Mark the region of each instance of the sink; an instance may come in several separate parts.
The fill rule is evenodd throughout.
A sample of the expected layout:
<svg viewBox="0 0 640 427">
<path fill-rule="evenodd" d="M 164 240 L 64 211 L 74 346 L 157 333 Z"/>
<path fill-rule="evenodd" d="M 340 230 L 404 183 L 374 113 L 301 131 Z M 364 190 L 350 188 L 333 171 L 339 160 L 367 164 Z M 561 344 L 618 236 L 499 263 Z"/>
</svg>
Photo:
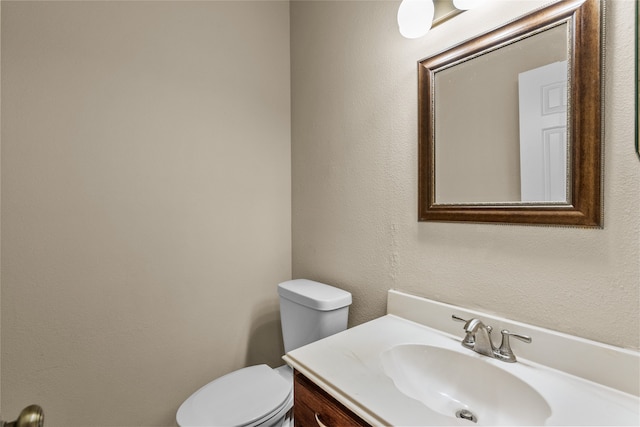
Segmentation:
<svg viewBox="0 0 640 427">
<path fill-rule="evenodd" d="M 390 300 L 391 313 L 287 353 L 284 360 L 369 424 L 375 426 L 457 426 L 474 427 L 484 425 L 609 426 L 640 426 L 640 352 L 616 347 L 505 319 L 407 295 L 401 300 L 407 307 L 398 309 L 399 292 L 390 291 L 396 301 Z M 468 318 L 485 319 L 497 329 L 514 330 L 534 337 L 531 345 L 514 344 L 518 362 L 508 363 L 479 354 L 461 346 L 465 331 L 450 320 L 452 313 Z"/>
<path fill-rule="evenodd" d="M 524 381 L 497 365 L 505 363 L 471 353 L 464 353 L 464 349 L 457 351 L 441 347 L 421 344 L 400 344 L 380 353 L 384 373 L 393 380 L 395 387 L 405 395 L 419 401 L 433 411 L 452 418 L 452 424 L 509 425 L 543 425 L 552 412 L 548 403 L 537 391 Z"/>
</svg>

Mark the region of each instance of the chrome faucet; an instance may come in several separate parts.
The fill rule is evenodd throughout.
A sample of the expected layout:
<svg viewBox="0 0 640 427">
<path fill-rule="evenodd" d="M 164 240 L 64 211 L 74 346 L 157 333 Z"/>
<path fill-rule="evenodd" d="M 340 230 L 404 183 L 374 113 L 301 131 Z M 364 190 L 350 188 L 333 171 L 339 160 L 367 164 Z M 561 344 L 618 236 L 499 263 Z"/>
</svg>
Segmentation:
<svg viewBox="0 0 640 427">
<path fill-rule="evenodd" d="M 468 348 L 480 354 L 503 361 L 513 363 L 517 360 L 510 346 L 509 338 L 513 337 L 525 342 L 531 343 L 531 337 L 523 335 L 512 333 L 505 329 L 501 331 L 502 337 L 502 342 L 499 348 L 494 345 L 491 337 L 492 327 L 484 324 L 481 320 L 474 318 L 468 320 L 452 315 L 452 319 L 457 321 L 466 322 L 463 328 L 466 334 L 461 343 L 464 347 Z"/>
<path fill-rule="evenodd" d="M 471 349 L 476 352 L 489 357 L 494 357 L 496 349 L 491 339 L 492 326 L 486 326 L 483 322 L 476 318 L 472 318 L 464 324 L 464 329 L 468 337 L 471 336 L 475 339 L 472 347 L 464 346 Z"/>
</svg>

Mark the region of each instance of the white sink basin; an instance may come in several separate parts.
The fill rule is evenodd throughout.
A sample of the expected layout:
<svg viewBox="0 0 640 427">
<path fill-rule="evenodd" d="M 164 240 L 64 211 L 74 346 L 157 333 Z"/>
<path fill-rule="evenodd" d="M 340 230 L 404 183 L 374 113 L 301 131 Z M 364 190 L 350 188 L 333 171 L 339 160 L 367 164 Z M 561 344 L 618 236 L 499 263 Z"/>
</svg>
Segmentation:
<svg viewBox="0 0 640 427">
<path fill-rule="evenodd" d="M 538 392 L 522 380 L 496 365 L 504 362 L 496 361 L 479 356 L 474 353 L 464 353 L 436 346 L 416 344 L 404 344 L 394 346 L 380 355 L 385 374 L 391 378 L 398 389 L 406 395 L 421 402 L 432 410 L 446 416 L 466 421 L 470 425 L 476 423 L 486 425 L 544 425 L 551 412 L 550 406 Z"/>
</svg>

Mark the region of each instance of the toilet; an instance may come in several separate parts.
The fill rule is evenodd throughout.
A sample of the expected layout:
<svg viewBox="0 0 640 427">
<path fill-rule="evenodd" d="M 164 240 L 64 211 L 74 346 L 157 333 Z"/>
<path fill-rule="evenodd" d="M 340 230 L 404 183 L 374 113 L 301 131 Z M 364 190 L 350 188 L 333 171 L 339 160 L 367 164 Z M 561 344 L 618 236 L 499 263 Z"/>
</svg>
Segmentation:
<svg viewBox="0 0 640 427">
<path fill-rule="evenodd" d="M 224 426 L 231 427 L 285 427 L 293 424 L 287 415 L 293 404 L 293 373 L 291 368 L 286 365 L 274 369 L 264 364 L 246 367 L 225 375 L 212 381 L 201 388 L 184 401 L 177 411 L 176 420 L 180 427 Z M 278 284 L 278 292 L 280 299 L 280 311 L 285 353 L 347 329 L 348 310 L 352 300 L 350 293 L 328 285 L 305 279 L 295 279 Z"/>
</svg>

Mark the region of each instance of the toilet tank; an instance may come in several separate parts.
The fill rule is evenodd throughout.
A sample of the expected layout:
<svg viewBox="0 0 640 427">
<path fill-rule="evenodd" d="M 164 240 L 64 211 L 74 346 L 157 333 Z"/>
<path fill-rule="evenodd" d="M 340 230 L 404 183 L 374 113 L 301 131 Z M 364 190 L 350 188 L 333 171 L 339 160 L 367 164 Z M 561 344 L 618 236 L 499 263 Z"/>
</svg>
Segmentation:
<svg viewBox="0 0 640 427">
<path fill-rule="evenodd" d="M 278 293 L 280 297 L 280 305 L 281 323 L 284 342 L 285 353 L 305 345 L 345 330 L 347 327 L 349 306 L 352 301 L 351 294 L 346 291 L 321 283 L 305 279 L 295 279 L 278 284 Z"/>
</svg>

